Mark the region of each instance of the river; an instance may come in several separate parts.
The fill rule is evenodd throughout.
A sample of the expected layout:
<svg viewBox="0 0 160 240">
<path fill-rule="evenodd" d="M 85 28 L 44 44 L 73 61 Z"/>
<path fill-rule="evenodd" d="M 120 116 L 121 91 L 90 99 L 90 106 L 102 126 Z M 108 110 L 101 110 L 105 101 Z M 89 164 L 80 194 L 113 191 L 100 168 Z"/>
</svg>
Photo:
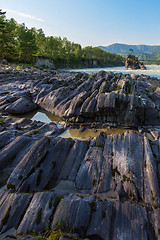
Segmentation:
<svg viewBox="0 0 160 240">
<path fill-rule="evenodd" d="M 134 73 L 139 75 L 141 74 L 148 75 L 152 77 L 155 77 L 160 78 L 160 65 L 146 65 L 147 69 L 148 70 L 126 70 L 124 66 L 116 67 L 99 68 L 93 68 L 79 69 L 75 69 L 70 71 L 81 72 L 85 72 L 91 74 L 96 73 L 102 70 L 109 72 L 107 71 L 109 71 L 117 73 L 122 72 L 124 74 L 130 74 Z"/>
</svg>

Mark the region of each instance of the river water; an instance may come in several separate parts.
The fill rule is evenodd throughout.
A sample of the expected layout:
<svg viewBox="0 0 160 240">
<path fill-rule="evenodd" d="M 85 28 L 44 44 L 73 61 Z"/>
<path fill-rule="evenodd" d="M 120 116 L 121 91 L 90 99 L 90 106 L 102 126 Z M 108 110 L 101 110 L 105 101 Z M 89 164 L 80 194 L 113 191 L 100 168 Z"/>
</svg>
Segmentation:
<svg viewBox="0 0 160 240">
<path fill-rule="evenodd" d="M 155 77 L 160 78 L 160 65 L 146 65 L 147 69 L 148 70 L 126 70 L 124 66 L 116 67 L 99 68 L 95 68 L 79 69 L 75 69 L 70 71 L 81 72 L 85 72 L 89 74 L 97 73 L 98 72 L 102 70 L 109 72 L 107 71 L 109 71 L 113 72 L 118 73 L 122 72 L 124 74 L 130 74 L 134 73 L 140 75 L 142 74 L 152 76 L 150 77 Z"/>
</svg>

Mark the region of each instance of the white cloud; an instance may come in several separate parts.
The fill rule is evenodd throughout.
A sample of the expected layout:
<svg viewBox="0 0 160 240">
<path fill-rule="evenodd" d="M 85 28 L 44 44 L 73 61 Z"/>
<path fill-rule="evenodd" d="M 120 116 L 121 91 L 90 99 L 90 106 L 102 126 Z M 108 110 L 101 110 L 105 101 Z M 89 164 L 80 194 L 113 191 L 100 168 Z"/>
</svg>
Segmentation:
<svg viewBox="0 0 160 240">
<path fill-rule="evenodd" d="M 21 16 L 25 18 L 32 19 L 40 22 L 44 22 L 44 20 L 40 18 L 34 17 L 36 16 L 29 15 L 25 13 L 19 12 L 9 9 L 4 9 L 4 11 L 16 14 L 17 15 Z"/>
</svg>

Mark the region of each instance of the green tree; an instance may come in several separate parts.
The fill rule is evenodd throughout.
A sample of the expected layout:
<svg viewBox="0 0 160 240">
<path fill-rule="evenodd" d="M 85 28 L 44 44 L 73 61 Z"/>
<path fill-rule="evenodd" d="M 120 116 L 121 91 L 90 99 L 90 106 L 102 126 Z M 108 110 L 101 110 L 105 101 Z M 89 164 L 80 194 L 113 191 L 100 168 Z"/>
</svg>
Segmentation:
<svg viewBox="0 0 160 240">
<path fill-rule="evenodd" d="M 4 21 L 6 12 L 2 12 L 2 9 L 0 9 L 0 32 L 1 32 L 3 28 L 4 30 L 5 24 L 5 19 Z"/>
<path fill-rule="evenodd" d="M 35 55 L 37 51 L 36 38 L 35 32 L 33 28 L 32 29 L 28 29 L 25 25 L 26 24 L 20 24 L 18 28 L 18 35 L 19 53 L 19 60 L 23 62 L 28 63 L 32 62 L 34 58 L 34 53 Z"/>
<path fill-rule="evenodd" d="M 18 25 L 16 21 L 12 18 L 9 20 L 7 20 L 6 27 L 6 36 L 5 47 L 6 51 L 5 54 L 5 58 L 9 59 L 7 60 L 11 60 L 13 61 L 18 59 L 18 45 L 17 36 L 18 38 L 17 31 L 17 27 Z"/>
<path fill-rule="evenodd" d="M 4 42 L 5 44 L 5 39 L 6 25 L 5 12 L 2 12 L 2 9 L 0 9 L 0 58 L 4 58 L 3 48 Z"/>
<path fill-rule="evenodd" d="M 1 58 L 5 58 L 8 60 L 15 60 L 16 58 L 17 47 L 17 43 L 16 38 L 17 38 L 16 31 L 17 24 L 15 20 L 12 17 L 10 20 L 6 20 L 4 12 L 0 11 L 0 56 Z"/>
<path fill-rule="evenodd" d="M 131 54 L 133 53 L 133 49 L 130 48 L 129 50 Z"/>
<path fill-rule="evenodd" d="M 88 46 L 84 48 L 81 47 L 81 45 L 70 41 L 66 38 L 56 37 L 50 36 L 46 37 L 42 29 L 37 30 L 34 28 L 29 29 L 23 24 L 19 24 L 13 19 L 7 20 L 5 16 L 5 12 L 0 11 L 0 57 L 8 60 L 25 62 L 29 63 L 33 62 L 35 56 L 47 57 L 52 59 L 57 67 L 73 67 L 86 65 L 87 61 L 90 63 L 97 62 L 98 65 L 101 66 L 121 65 L 124 61 L 122 57 L 119 55 L 107 52 L 97 47 Z"/>
<path fill-rule="evenodd" d="M 36 44 L 38 49 L 37 50 L 38 55 L 40 55 L 40 56 L 44 54 L 46 50 L 46 38 L 44 33 L 42 29 L 38 29 L 36 32 Z"/>
</svg>

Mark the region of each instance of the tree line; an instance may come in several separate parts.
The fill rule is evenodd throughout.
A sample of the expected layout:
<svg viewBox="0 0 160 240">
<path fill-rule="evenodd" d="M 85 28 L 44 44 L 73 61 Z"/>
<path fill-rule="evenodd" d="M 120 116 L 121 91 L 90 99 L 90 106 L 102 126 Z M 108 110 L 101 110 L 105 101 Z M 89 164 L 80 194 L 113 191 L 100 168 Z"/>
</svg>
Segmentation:
<svg viewBox="0 0 160 240">
<path fill-rule="evenodd" d="M 98 67 L 113 66 L 124 65 L 124 58 L 120 55 L 107 52 L 97 47 L 93 47 L 89 46 L 82 48 L 81 45 L 67 40 L 67 38 L 56 37 L 50 36 L 45 36 L 45 35 L 42 29 L 29 28 L 24 25 L 26 24 L 19 24 L 12 18 L 7 20 L 4 12 L 0 9 L 0 58 L 13 62 L 34 63 L 36 57 L 48 58 L 52 59 L 56 67 L 79 67 L 100 66 Z"/>
</svg>

